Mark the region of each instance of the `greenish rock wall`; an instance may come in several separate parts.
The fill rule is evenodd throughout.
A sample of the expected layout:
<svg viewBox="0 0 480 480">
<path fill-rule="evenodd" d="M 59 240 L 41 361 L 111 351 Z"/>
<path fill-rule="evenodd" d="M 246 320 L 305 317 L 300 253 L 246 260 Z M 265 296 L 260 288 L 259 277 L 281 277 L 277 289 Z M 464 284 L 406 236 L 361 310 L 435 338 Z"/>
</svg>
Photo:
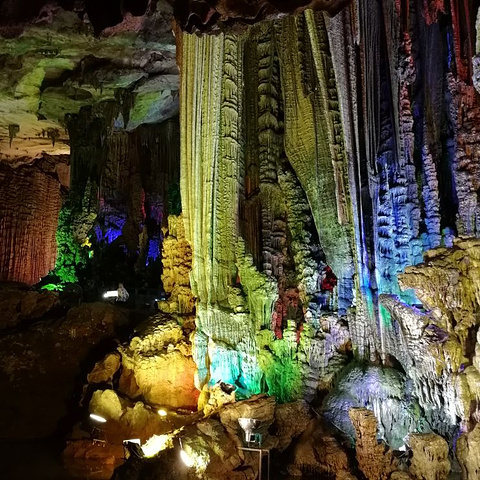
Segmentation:
<svg viewBox="0 0 480 480">
<path fill-rule="evenodd" d="M 321 321 L 332 309 L 344 316 L 353 299 L 353 277 L 352 238 L 339 115 L 325 24 L 310 13 L 276 23 L 268 22 L 257 25 L 240 34 L 229 33 L 202 37 L 183 34 L 181 54 L 181 193 L 186 236 L 192 247 L 191 285 L 197 300 L 194 357 L 198 366 L 198 389 L 221 380 L 236 385 L 241 396 L 267 391 L 282 401 L 315 396 L 318 385 L 332 373 L 328 368 L 329 361 L 342 365 L 345 359 L 339 352 L 348 342 L 346 331 L 336 313 Z M 328 271 L 329 264 L 337 277 L 330 286 L 324 281 Z M 321 63 L 313 61 L 317 52 L 321 55 Z"/>
</svg>

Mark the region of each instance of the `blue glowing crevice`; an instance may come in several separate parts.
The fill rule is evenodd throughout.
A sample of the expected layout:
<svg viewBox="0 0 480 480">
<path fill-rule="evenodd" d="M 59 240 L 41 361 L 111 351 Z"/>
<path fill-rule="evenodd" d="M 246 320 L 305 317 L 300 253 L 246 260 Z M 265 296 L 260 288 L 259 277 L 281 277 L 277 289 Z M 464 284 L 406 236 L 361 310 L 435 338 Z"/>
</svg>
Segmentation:
<svg viewBox="0 0 480 480">
<path fill-rule="evenodd" d="M 155 262 L 160 256 L 161 246 L 161 240 L 158 238 L 151 238 L 153 239 L 149 239 L 148 243 L 147 252 L 146 265 L 148 266 L 151 262 Z"/>
<path fill-rule="evenodd" d="M 121 216 L 118 214 L 113 214 L 111 213 L 102 215 L 102 223 L 96 225 L 94 229 L 97 243 L 103 243 L 110 244 L 122 235 L 122 230 L 126 222 L 126 216 Z"/>
</svg>

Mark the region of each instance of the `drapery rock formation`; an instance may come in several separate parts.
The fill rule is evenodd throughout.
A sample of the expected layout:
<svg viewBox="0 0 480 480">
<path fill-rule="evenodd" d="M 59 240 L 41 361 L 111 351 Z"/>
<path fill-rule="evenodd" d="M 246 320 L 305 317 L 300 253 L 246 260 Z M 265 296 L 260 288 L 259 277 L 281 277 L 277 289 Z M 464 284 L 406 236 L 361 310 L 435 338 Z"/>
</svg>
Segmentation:
<svg viewBox="0 0 480 480">
<path fill-rule="evenodd" d="M 131 132 L 115 127 L 115 119 L 122 107 L 111 101 L 102 103 L 90 108 L 82 108 L 78 115 L 69 115 L 68 126 L 73 151 L 71 157 L 71 187 L 60 211 L 57 233 L 58 254 L 55 269 L 41 281 L 47 288 L 61 290 L 69 283 L 81 282 L 86 300 L 97 300 L 101 291 L 109 290 L 122 282 L 129 288 L 135 285 L 158 287 L 161 270 L 161 247 L 163 239 L 162 227 L 166 224 L 168 213 L 179 214 L 181 206 L 178 192 L 179 168 L 178 119 L 174 117 L 159 124 L 140 126 Z M 153 294 L 149 300 L 152 305 L 157 294 Z"/>
<path fill-rule="evenodd" d="M 47 155 L 30 163 L 6 164 L 0 161 L 0 281 L 14 281 L 35 284 L 54 267 L 57 253 L 56 234 L 59 213 L 62 202 L 62 189 L 68 187 L 69 179 L 68 157 L 51 157 Z"/>
<path fill-rule="evenodd" d="M 182 40 L 182 75 L 181 116 L 196 123 L 182 129 L 182 173 L 181 188 L 186 237 L 192 247 L 192 290 L 197 299 L 197 312 L 194 355 L 199 371 L 199 387 L 220 380 L 240 386 L 240 394 L 257 393 L 265 389 L 283 400 L 312 395 L 329 360 L 347 346 L 348 335 L 341 330 L 342 320 L 325 318 L 326 330 L 322 329 L 321 316 L 336 304 L 344 315 L 351 303 L 353 266 L 348 212 L 343 208 L 347 198 L 341 139 L 335 132 L 335 91 L 329 87 L 331 68 L 318 73 L 318 95 L 309 97 L 299 106 L 296 100 L 299 92 L 290 90 L 307 80 L 293 77 L 298 70 L 286 62 L 286 56 L 300 55 L 296 44 L 288 41 L 296 36 L 307 45 L 312 41 L 328 67 L 330 60 L 323 18 L 314 18 L 310 12 L 301 23 L 289 18 L 278 26 L 268 23 L 253 27 L 241 35 L 230 34 L 202 37 L 183 35 Z M 300 149 L 295 146 L 302 130 L 309 123 L 321 125 L 318 138 L 311 129 Z M 298 65 L 305 69 L 323 69 L 311 57 L 297 58 Z M 202 51 L 203 63 L 197 61 L 196 50 Z M 277 339 L 273 341 L 268 330 L 273 326 Z M 331 139 L 339 144 L 331 150 L 328 143 Z M 326 264 L 331 265 L 335 275 L 328 281 L 331 270 Z M 327 91 L 333 102 L 325 104 Z M 337 284 L 338 295 L 330 295 Z M 336 155 L 332 164 L 331 151 Z"/>
<path fill-rule="evenodd" d="M 356 2 L 332 17 L 308 10 L 296 16 L 202 37 L 183 34 L 181 41 L 181 186 L 186 235 L 192 247 L 192 289 L 197 298 L 197 329 L 193 343 L 200 385 L 221 380 L 236 384 L 245 395 L 265 390 L 282 398 L 306 397 L 325 382 L 312 364 L 328 364 L 325 354 L 303 349 L 326 335 L 320 326 L 328 308 L 348 327 L 346 338 L 359 358 L 400 370 L 392 382 L 412 403 L 412 414 L 400 433 L 392 435 L 394 421 L 375 409 L 381 425 L 385 420 L 388 440 L 402 446 L 402 438 L 420 422 L 425 430 L 436 429 L 453 442 L 460 418 L 472 428 L 476 402 L 469 392 L 469 380 L 474 388 L 473 351 L 478 320 L 455 319 L 456 338 L 437 321 L 437 300 L 423 303 L 421 274 L 409 284 L 401 275 L 405 268 L 422 262 L 425 251 L 442 246 L 450 248 L 456 235 L 476 236 L 476 146 L 478 139 L 474 126 L 479 104 L 472 82 L 473 35 L 470 9 L 457 3 L 375 2 Z M 292 378 L 302 378 L 288 393 L 278 387 L 290 369 Z M 281 376 L 271 375 L 264 357 L 280 366 Z M 297 348 L 282 349 L 296 330 Z M 323 281 L 328 267 L 336 277 L 332 283 Z M 330 296 L 314 285 L 332 285 Z M 378 378 L 379 389 L 390 382 Z M 305 246 L 318 242 L 317 252 Z M 335 344 L 335 359 L 343 346 Z M 269 338 L 268 324 L 277 339 Z M 398 417 L 407 418 L 400 407 Z"/>
<path fill-rule="evenodd" d="M 381 296 L 381 303 L 391 313 L 395 328 L 400 328 L 397 334 L 386 337 L 386 350 L 399 361 L 414 383 L 414 392 L 425 415 L 436 430 L 452 438 L 457 430 L 459 417 L 461 421 L 461 428 L 470 430 L 477 423 L 478 401 L 478 329 L 476 317 L 478 309 L 477 288 L 479 241 L 473 238 L 455 240 L 452 248 L 440 248 L 427 252 L 424 263 L 406 269 L 405 273 L 399 276 L 399 283 L 406 288 L 413 288 L 427 311 L 423 311 L 403 303 L 397 297 Z"/>
</svg>

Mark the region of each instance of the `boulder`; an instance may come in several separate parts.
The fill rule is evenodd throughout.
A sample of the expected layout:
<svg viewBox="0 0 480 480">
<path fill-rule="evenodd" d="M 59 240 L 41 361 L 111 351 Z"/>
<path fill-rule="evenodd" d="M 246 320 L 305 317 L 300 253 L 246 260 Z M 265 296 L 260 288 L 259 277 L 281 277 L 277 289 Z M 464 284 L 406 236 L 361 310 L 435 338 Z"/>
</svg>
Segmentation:
<svg viewBox="0 0 480 480">
<path fill-rule="evenodd" d="M 121 357 L 119 353 L 115 352 L 106 355 L 102 361 L 96 362 L 95 366 L 91 373 L 87 375 L 87 379 L 89 383 L 97 383 L 112 382 L 114 376 L 119 369 L 121 364 Z"/>
<path fill-rule="evenodd" d="M 196 365 L 192 357 L 191 344 L 180 326 L 176 322 L 161 314 L 149 320 L 140 330 L 127 347 L 119 347 L 122 358 L 123 371 L 120 380 L 120 392 L 133 399 L 141 396 L 149 404 L 196 410 L 199 393 L 195 386 L 194 380 Z"/>
<path fill-rule="evenodd" d="M 81 390 L 77 380 L 87 373 L 82 371 L 82 364 L 88 363 L 93 348 L 111 349 L 116 343 L 114 339 L 116 328 L 128 321 L 124 314 L 113 305 L 99 304 L 83 304 L 68 311 L 66 317 L 54 320 L 40 320 L 30 327 L 0 338 L 0 383 L 3 387 L 0 399 L 0 430 L 4 439 L 31 439 L 48 437 L 57 431 L 60 421 L 72 413 L 73 405 L 66 403 L 76 390 Z"/>
<path fill-rule="evenodd" d="M 0 290 L 0 329 L 18 326 L 20 323 L 40 319 L 53 308 L 59 305 L 59 297 L 54 293 L 45 291 L 39 292 L 11 288 Z"/>
<path fill-rule="evenodd" d="M 285 450 L 290 444 L 294 438 L 303 434 L 307 429 L 311 422 L 312 418 L 310 414 L 310 408 L 307 402 L 301 400 L 296 402 L 277 405 L 275 412 L 275 420 L 273 426 L 273 432 L 278 439 L 279 443 L 277 448 L 281 451 Z"/>
<path fill-rule="evenodd" d="M 348 479 L 349 463 L 347 454 L 332 433 L 320 419 L 313 419 L 309 424 L 300 438 L 294 449 L 291 462 L 288 466 L 288 470 L 290 474 L 298 476 L 306 475 L 334 475 L 338 478 Z"/>
<path fill-rule="evenodd" d="M 93 393 L 89 406 L 89 411 L 104 418 L 107 422 L 99 424 L 92 420 L 90 426 L 98 428 L 105 433 L 107 439 L 110 444 L 122 444 L 124 439 L 135 438 L 139 438 L 143 443 L 154 435 L 161 435 L 171 431 L 175 428 L 172 422 L 166 417 L 162 417 L 158 415 L 157 411 L 149 407 L 142 402 L 135 402 L 122 398 L 113 390 L 108 389 L 106 390 L 98 390 Z"/>
<path fill-rule="evenodd" d="M 407 444 L 411 449 L 413 454 L 409 471 L 414 478 L 421 480 L 446 480 L 450 471 L 451 465 L 448 456 L 449 451 L 448 444 L 443 438 L 436 434 L 431 433 L 425 434 L 410 434 L 407 438 Z"/>
<path fill-rule="evenodd" d="M 477 424 L 471 432 L 462 434 L 457 440 L 456 455 L 462 470 L 462 480 L 471 480 L 480 478 L 480 424 Z"/>
</svg>

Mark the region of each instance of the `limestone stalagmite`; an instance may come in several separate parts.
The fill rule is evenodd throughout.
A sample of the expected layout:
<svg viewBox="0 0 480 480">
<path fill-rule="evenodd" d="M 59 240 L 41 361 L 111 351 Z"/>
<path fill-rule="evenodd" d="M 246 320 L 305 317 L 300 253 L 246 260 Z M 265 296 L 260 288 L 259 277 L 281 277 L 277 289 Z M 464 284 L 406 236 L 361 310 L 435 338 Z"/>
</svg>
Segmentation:
<svg viewBox="0 0 480 480">
<path fill-rule="evenodd" d="M 377 421 L 373 412 L 369 410 L 361 408 L 354 408 L 349 411 L 349 415 L 356 432 L 356 442 L 355 446 L 356 452 L 356 456 L 359 468 L 368 480 L 387 480 L 392 472 L 396 470 L 396 461 L 391 450 L 383 443 L 378 443 L 377 438 Z"/>
<path fill-rule="evenodd" d="M 409 471 L 416 479 L 423 480 L 443 480 L 447 479 L 451 466 L 448 457 L 448 444 L 443 438 L 435 434 L 409 434 L 407 442 L 411 449 L 413 454 Z"/>
</svg>

